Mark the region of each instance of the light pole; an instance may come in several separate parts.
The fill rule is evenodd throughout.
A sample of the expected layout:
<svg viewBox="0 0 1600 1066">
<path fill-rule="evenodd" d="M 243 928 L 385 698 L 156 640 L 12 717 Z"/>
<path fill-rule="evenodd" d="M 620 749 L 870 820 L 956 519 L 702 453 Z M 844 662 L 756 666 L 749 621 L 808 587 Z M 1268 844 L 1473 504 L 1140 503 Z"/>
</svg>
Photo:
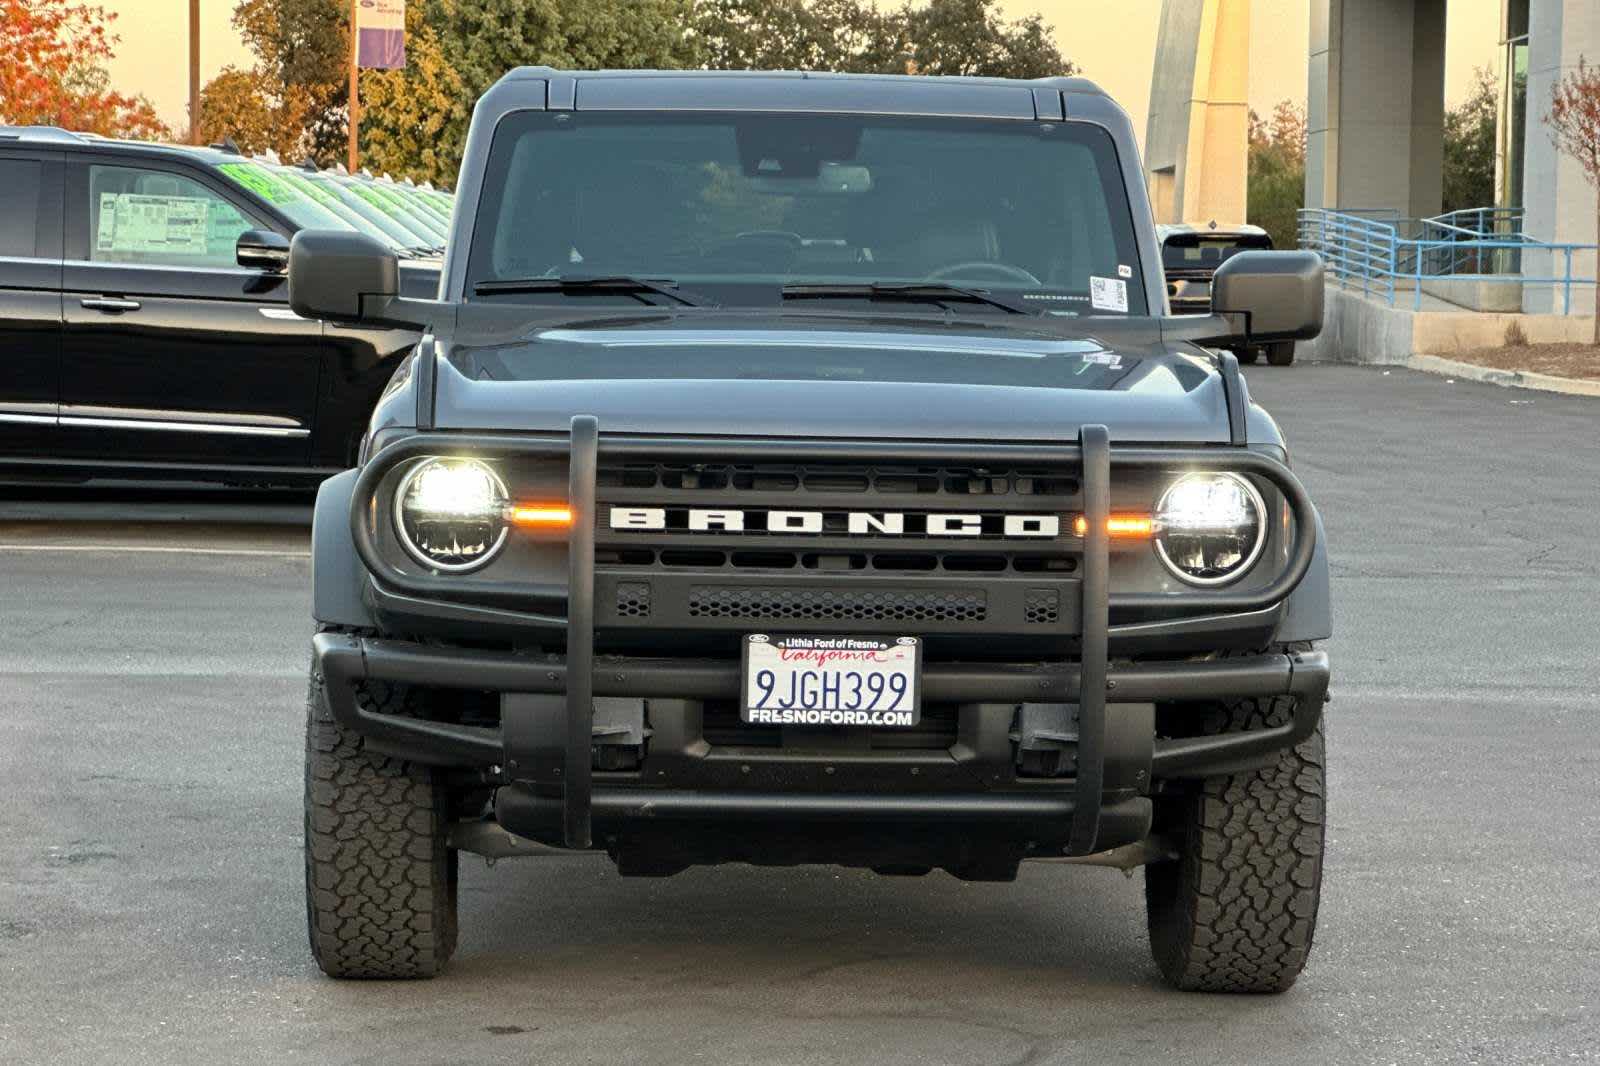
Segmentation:
<svg viewBox="0 0 1600 1066">
<path fill-rule="evenodd" d="M 358 86 L 358 0 L 351 0 L 350 11 L 350 50 L 348 80 L 348 126 L 347 167 L 351 174 L 358 173 L 358 135 L 359 113 Z"/>
<path fill-rule="evenodd" d="M 199 70 L 200 54 L 200 0 L 189 0 L 189 141 L 193 144 L 201 143 L 200 122 L 200 74 Z"/>
</svg>

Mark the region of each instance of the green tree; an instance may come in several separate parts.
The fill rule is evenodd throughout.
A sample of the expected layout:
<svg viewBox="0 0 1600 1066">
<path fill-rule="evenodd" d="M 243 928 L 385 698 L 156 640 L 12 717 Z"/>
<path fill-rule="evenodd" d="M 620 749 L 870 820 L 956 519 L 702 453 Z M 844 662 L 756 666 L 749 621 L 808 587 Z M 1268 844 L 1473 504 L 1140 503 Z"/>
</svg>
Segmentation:
<svg viewBox="0 0 1600 1066">
<path fill-rule="evenodd" d="M 441 62 L 459 81 L 440 127 L 437 145 L 441 160 L 459 160 L 472 110 L 478 97 L 511 68 L 521 65 L 547 65 L 569 68 L 675 68 L 695 65 L 698 52 L 689 30 L 694 5 L 692 0 L 426 0 L 427 22 L 437 36 Z"/>
<path fill-rule="evenodd" d="M 1468 96 L 1462 103 L 1446 112 L 1443 135 L 1443 210 L 1447 212 L 1463 209 L 1493 206 L 1495 199 L 1494 182 L 1498 83 L 1488 68 L 1479 67 L 1474 70 L 1473 83 Z"/>
<path fill-rule="evenodd" d="M 1000 17 L 996 0 L 931 0 L 884 12 L 870 0 L 702 0 L 695 6 L 694 29 L 703 65 L 713 69 L 786 69 L 879 73 L 908 73 L 1029 78 L 1076 73 L 1076 67 L 1062 56 L 1051 39 L 1050 29 L 1038 14 L 1010 22 Z"/>
<path fill-rule="evenodd" d="M 1263 121 L 1252 109 L 1249 118 L 1247 221 L 1267 230 L 1276 248 L 1294 248 L 1298 242 L 1298 212 L 1304 205 L 1306 122 L 1304 109 L 1286 100 L 1278 104 L 1269 120 Z"/>
<path fill-rule="evenodd" d="M 1078 68 L 1063 57 L 1052 40 L 1050 27 L 1036 14 L 1009 23 L 996 12 L 996 0 L 931 0 L 926 5 L 914 6 L 908 2 L 893 19 L 901 35 L 901 50 L 906 59 L 903 71 L 929 75 L 956 75 L 1028 78 L 1075 74 Z"/>
<path fill-rule="evenodd" d="M 214 143 L 228 137 L 246 153 L 255 154 L 271 149 L 287 162 L 298 162 L 311 151 L 304 121 L 310 102 L 308 94 L 284 86 L 259 69 L 247 70 L 228 66 L 202 87 L 200 135 L 203 142 Z"/>
<path fill-rule="evenodd" d="M 821 70 L 841 72 L 882 72 L 894 68 L 900 43 L 893 17 L 880 14 L 875 6 L 855 0 L 700 0 L 695 9 L 694 33 L 700 49 L 699 62 L 711 69 L 794 70 Z"/>
<path fill-rule="evenodd" d="M 424 5 L 414 2 L 407 7 L 407 67 L 397 70 L 364 70 L 359 77 L 363 111 L 359 133 L 362 160 L 376 172 L 453 185 L 459 163 L 461 131 L 453 126 L 455 105 L 464 93 L 461 78 L 445 59 L 443 45 L 436 30 L 426 22 Z"/>
<path fill-rule="evenodd" d="M 350 45 L 348 0 L 239 0 L 231 20 L 257 59 L 255 70 L 263 100 L 271 107 L 285 101 L 294 101 L 305 136 L 304 149 L 326 165 L 342 158 L 347 131 L 347 67 Z"/>
</svg>

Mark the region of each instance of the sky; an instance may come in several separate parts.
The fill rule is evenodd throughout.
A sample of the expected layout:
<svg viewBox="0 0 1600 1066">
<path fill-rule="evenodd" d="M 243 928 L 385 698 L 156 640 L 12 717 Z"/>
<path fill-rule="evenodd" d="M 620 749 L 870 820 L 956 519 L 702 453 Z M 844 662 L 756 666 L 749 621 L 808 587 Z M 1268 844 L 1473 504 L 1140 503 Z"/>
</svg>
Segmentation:
<svg viewBox="0 0 1600 1066">
<path fill-rule="evenodd" d="M 1001 0 L 1001 7 L 1011 18 L 1039 11 L 1053 27 L 1060 50 L 1127 108 L 1142 139 L 1162 0 Z M 149 97 L 164 121 L 179 131 L 187 125 L 187 0 L 97 0 L 119 16 L 113 28 L 122 38 L 110 69 L 115 89 Z M 1264 114 L 1283 98 L 1305 104 L 1310 3 L 1327 0 L 1255 0 L 1252 9 L 1252 50 L 1249 96 L 1252 108 Z M 1448 0 L 1446 98 L 1452 105 L 1465 95 L 1473 66 L 1492 66 L 1496 55 L 1500 0 Z M 236 0 L 201 0 L 201 80 L 208 80 L 226 65 L 248 67 L 252 59 L 229 20 Z"/>
</svg>

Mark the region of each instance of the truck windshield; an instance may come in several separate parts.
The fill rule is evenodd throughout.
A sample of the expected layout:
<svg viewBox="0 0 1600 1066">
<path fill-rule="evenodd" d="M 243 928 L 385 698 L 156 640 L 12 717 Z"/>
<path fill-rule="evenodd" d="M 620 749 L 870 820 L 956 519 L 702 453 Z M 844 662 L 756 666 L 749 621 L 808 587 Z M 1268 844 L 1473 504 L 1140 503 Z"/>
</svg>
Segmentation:
<svg viewBox="0 0 1600 1066">
<path fill-rule="evenodd" d="M 268 166 L 251 161 L 218 163 L 216 170 L 236 184 L 254 192 L 280 210 L 300 228 L 356 229 L 342 215 L 331 210 L 321 202 Z"/>
<path fill-rule="evenodd" d="M 1092 124 L 837 115 L 521 112 L 500 122 L 489 156 L 467 267 L 467 298 L 542 301 L 588 298 L 547 289 L 519 293 L 505 286 L 474 296 L 480 283 L 572 275 L 668 279 L 696 289 L 758 286 L 776 299 L 784 286 L 839 285 L 838 299 L 852 299 L 847 285 L 941 282 L 986 290 L 1059 315 L 1147 315 L 1125 182 L 1109 134 Z"/>
</svg>

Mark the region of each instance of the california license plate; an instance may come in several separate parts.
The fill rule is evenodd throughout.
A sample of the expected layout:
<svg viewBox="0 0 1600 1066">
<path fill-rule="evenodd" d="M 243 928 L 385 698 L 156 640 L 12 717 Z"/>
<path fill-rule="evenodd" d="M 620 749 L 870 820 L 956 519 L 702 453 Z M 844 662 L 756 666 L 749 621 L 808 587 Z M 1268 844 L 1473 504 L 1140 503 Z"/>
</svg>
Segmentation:
<svg viewBox="0 0 1600 1066">
<path fill-rule="evenodd" d="M 747 634 L 743 652 L 742 720 L 748 723 L 784 726 L 858 726 L 894 728 L 916 726 L 920 716 L 920 640 L 910 637 L 779 636 Z"/>
</svg>

